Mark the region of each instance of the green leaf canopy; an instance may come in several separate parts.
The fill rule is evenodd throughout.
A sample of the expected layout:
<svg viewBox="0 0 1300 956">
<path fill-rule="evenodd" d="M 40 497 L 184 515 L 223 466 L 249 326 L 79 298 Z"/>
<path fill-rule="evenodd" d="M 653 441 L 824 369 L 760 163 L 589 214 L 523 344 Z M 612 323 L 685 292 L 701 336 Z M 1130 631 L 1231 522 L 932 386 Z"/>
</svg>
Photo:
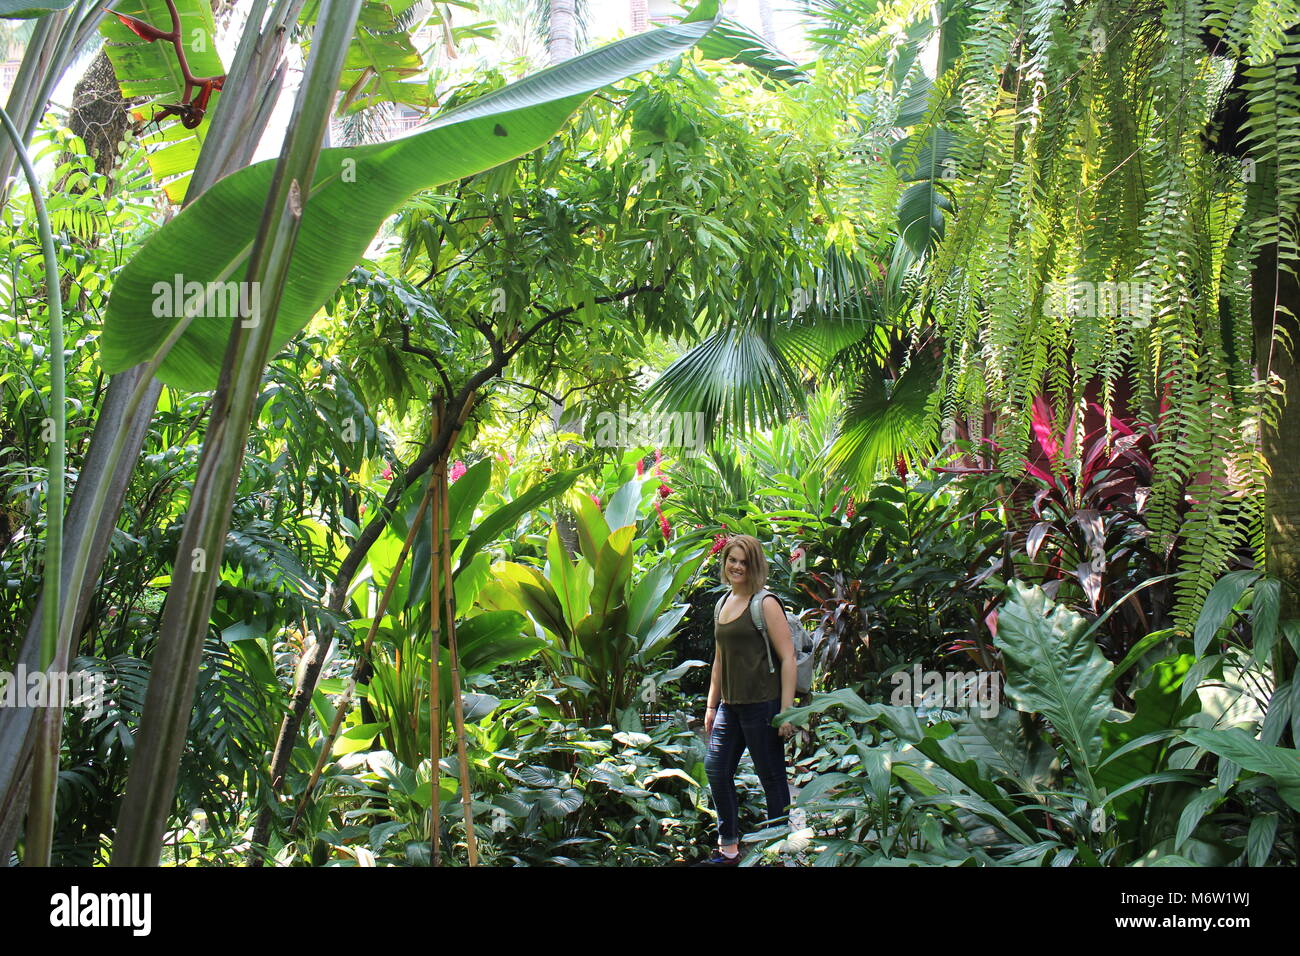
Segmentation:
<svg viewBox="0 0 1300 956">
<path fill-rule="evenodd" d="M 692 48 L 720 19 L 717 0 L 703 0 L 691 21 L 634 36 L 557 65 L 436 117 L 422 132 L 392 142 L 322 151 L 312 186 L 304 200 L 302 228 L 276 321 L 273 349 L 281 347 L 303 327 L 361 257 L 381 223 L 416 191 L 483 171 L 546 143 L 590 93 Z M 233 321 L 257 322 L 255 291 L 234 286 L 243 279 L 275 164 L 266 160 L 223 179 L 149 239 L 118 276 L 108 307 L 101 341 L 103 366 L 115 373 L 150 359 L 174 333 L 179 336 L 156 374 L 166 384 L 193 391 L 214 389 Z M 197 314 L 187 325 L 181 325 L 184 312 Z"/>
</svg>

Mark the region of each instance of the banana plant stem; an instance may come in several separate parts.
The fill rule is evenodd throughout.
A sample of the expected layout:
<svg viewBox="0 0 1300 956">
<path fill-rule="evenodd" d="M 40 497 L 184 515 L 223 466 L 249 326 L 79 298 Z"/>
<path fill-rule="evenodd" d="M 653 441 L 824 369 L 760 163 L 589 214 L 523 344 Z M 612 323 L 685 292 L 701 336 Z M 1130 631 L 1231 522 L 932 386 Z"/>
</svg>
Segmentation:
<svg viewBox="0 0 1300 956">
<path fill-rule="evenodd" d="M 36 173 L 24 144 L 23 137 L 7 113 L 0 108 L 0 119 L 27 178 L 42 246 L 49 314 L 51 369 L 51 394 L 48 419 L 50 444 L 47 480 L 45 546 L 43 574 L 44 605 L 41 633 L 40 666 L 48 672 L 56 662 L 59 627 L 66 458 L 65 436 L 66 418 L 64 342 L 61 285 L 52 232 Z M 34 757 L 32 790 L 30 798 L 26 861 L 31 866 L 49 866 L 56 808 L 57 778 L 61 739 L 62 701 L 52 694 L 39 718 L 40 726 Z M 50 680 L 47 687 L 62 686 L 64 682 Z"/>
</svg>

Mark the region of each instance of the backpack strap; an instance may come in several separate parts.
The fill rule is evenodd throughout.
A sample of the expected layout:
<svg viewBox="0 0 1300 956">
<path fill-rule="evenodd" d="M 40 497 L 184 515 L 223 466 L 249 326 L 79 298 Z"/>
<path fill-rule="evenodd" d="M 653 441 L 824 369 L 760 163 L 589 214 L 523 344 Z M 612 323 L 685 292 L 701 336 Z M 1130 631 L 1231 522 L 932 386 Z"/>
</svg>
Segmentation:
<svg viewBox="0 0 1300 956">
<path fill-rule="evenodd" d="M 771 647 L 771 643 L 763 613 L 763 603 L 767 596 L 775 596 L 772 592 L 766 589 L 760 589 L 750 600 L 750 612 L 752 621 L 763 638 L 769 663 L 769 673 L 775 673 L 774 664 Z"/>
</svg>

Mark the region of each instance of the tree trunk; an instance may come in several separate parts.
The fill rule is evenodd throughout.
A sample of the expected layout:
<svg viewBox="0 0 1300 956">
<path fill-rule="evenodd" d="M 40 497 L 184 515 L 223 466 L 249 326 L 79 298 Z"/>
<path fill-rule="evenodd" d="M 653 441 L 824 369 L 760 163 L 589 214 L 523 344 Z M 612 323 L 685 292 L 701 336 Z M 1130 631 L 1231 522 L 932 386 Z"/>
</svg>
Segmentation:
<svg viewBox="0 0 1300 956">
<path fill-rule="evenodd" d="M 770 0 L 758 0 L 758 4 L 762 35 L 767 42 L 774 47 L 778 46 L 777 41 L 772 10 Z"/>
<path fill-rule="evenodd" d="M 1270 470 L 1266 491 L 1267 570 L 1291 587 L 1283 587 L 1282 620 L 1300 616 L 1294 590 L 1300 590 L 1300 417 L 1300 369 L 1296 351 L 1300 346 L 1300 329 L 1294 317 L 1300 314 L 1300 285 L 1293 270 L 1300 269 L 1300 262 L 1278 263 L 1276 245 L 1271 245 L 1262 250 L 1252 276 L 1252 299 L 1258 367 L 1268 367 L 1284 381 L 1286 392 L 1276 428 L 1264 428 L 1261 438 L 1264 456 Z M 1274 321 L 1285 334 L 1277 341 L 1274 337 Z"/>
<path fill-rule="evenodd" d="M 576 56 L 576 0 L 550 0 L 548 39 L 548 49 L 552 65 L 559 63 Z"/>
</svg>

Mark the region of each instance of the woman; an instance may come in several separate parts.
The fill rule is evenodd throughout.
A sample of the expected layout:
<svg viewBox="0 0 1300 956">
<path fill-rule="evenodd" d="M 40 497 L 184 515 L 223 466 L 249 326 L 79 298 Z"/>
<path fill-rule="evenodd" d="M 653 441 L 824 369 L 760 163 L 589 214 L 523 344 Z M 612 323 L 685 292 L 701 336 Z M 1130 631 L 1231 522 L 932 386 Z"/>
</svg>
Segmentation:
<svg viewBox="0 0 1300 956">
<path fill-rule="evenodd" d="M 775 715 L 793 705 L 796 686 L 796 662 L 790 630 L 778 598 L 769 594 L 762 602 L 762 613 L 773 654 L 771 659 L 761 633 L 754 623 L 750 609 L 751 599 L 766 583 L 767 563 L 759 540 L 745 534 L 731 538 L 721 552 L 721 578 L 731 589 L 717 612 L 715 626 L 716 647 L 705 719 L 708 750 L 705 766 L 718 816 L 719 847 L 709 863 L 727 865 L 739 862 L 738 808 L 734 777 L 742 752 L 748 748 L 764 790 L 769 821 L 784 816 L 790 801 L 783 743 L 794 731 L 787 722 L 777 730 L 772 722 Z"/>
</svg>

